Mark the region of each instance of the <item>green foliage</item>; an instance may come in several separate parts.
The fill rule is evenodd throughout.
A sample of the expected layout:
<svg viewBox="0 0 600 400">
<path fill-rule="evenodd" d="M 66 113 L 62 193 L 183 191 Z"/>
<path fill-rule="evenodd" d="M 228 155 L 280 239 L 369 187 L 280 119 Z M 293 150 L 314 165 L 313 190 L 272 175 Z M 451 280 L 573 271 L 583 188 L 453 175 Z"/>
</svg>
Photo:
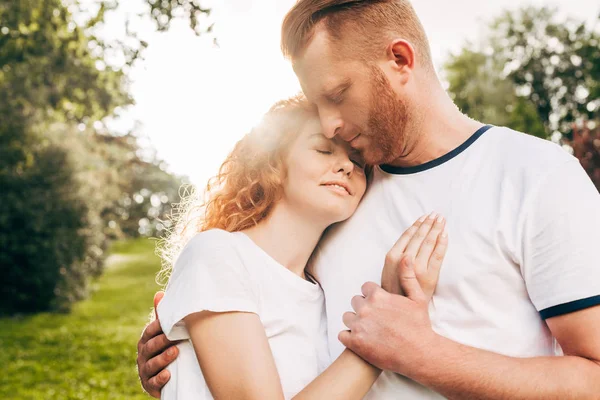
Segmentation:
<svg viewBox="0 0 600 400">
<path fill-rule="evenodd" d="M 96 289 L 90 298 L 75 305 L 69 315 L 43 313 L 32 316 L 0 319 L 0 363 L 3 367 L 3 372 L 0 376 L 0 399 L 58 399 L 112 399 L 143 400 L 149 397 L 142 391 L 135 367 L 136 343 L 151 310 L 153 293 L 159 289 L 153 278 L 160 267 L 160 261 L 153 253 L 155 243 L 147 238 L 116 242 L 112 246 L 105 273 L 92 284 Z"/>
<path fill-rule="evenodd" d="M 31 163 L 19 174 L 11 174 L 2 178 L 3 196 L 0 206 L 0 225 L 3 229 L 0 241 L 3 250 L 0 254 L 0 271 L 6 283 L 0 286 L 0 295 L 3 299 L 0 310 L 5 312 L 22 311 L 36 311 L 41 304 L 50 305 L 58 291 L 67 291 L 70 296 L 77 296 L 83 283 L 77 278 L 81 275 L 87 275 L 86 269 L 97 269 L 97 263 L 82 264 L 88 245 L 86 236 L 78 234 L 89 225 L 84 217 L 87 212 L 86 202 L 79 196 L 67 153 L 61 148 L 53 146 L 33 150 Z M 62 288 L 55 287 L 60 280 Z M 61 275 L 70 278 L 61 280 Z"/>
<path fill-rule="evenodd" d="M 197 34 L 204 33 L 211 33 L 214 24 L 204 23 L 210 15 L 211 10 L 202 6 L 200 1 L 196 0 L 145 0 L 150 8 L 150 14 L 155 21 L 159 31 L 167 30 L 172 19 L 176 16 L 182 17 L 188 20 L 190 26 Z"/>
<path fill-rule="evenodd" d="M 4 299 L 0 306 L 0 313 L 31 312 L 52 309 L 67 310 L 72 302 L 86 296 L 90 278 L 101 274 L 105 250 L 111 238 L 158 234 L 163 227 L 160 221 L 170 209 L 170 204 L 177 201 L 177 190 L 182 180 L 165 171 L 164 162 L 145 155 L 134 134 L 115 136 L 104 128 L 103 120 L 110 118 L 132 103 L 125 68 L 139 58 L 145 45 L 142 40 L 104 42 L 97 34 L 107 12 L 119 4 L 113 1 L 98 1 L 94 10 L 87 10 L 77 0 L 0 0 L 0 146 L 0 185 L 2 192 L 0 203 L 0 272 L 6 277 L 0 284 L 0 294 Z M 185 14 L 188 2 L 162 2 L 153 5 L 153 16 L 160 27 L 166 28 L 172 16 L 178 13 L 197 17 L 199 10 Z M 115 52 L 123 55 L 125 62 L 122 66 L 109 65 L 107 61 Z"/>
<path fill-rule="evenodd" d="M 472 117 L 489 123 L 506 126 L 541 137 L 548 137 L 555 132 L 569 132 L 573 121 L 596 118 L 600 106 L 600 35 L 597 30 L 587 28 L 584 23 L 558 20 L 556 9 L 527 7 L 513 12 L 506 12 L 493 22 L 489 32 L 478 45 L 466 44 L 459 54 L 451 56 L 445 67 L 450 92 L 459 108 Z"/>
</svg>

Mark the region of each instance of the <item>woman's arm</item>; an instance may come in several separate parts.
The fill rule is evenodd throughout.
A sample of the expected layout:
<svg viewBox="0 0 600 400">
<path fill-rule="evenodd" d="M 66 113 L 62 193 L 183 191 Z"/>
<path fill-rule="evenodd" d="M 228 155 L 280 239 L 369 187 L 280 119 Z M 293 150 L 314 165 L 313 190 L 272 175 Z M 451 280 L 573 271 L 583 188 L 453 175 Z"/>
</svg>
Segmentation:
<svg viewBox="0 0 600 400">
<path fill-rule="evenodd" d="M 187 316 L 184 320 L 189 333 L 206 382 L 215 399 L 266 400 L 278 400 L 284 398 L 280 380 L 264 329 L 259 317 L 255 314 L 238 312 L 218 313 L 205 311 Z M 364 361 L 349 350 L 345 350 L 336 361 L 297 395 L 293 399 L 362 399 L 381 372 Z"/>
<path fill-rule="evenodd" d="M 275 400 L 284 399 L 280 380 L 264 328 L 257 314 L 251 313 L 234 312 L 222 313 L 204 311 L 186 316 L 184 320 L 187 328 L 204 377 L 214 399 L 236 399 L 245 400 L 262 399 Z"/>
<path fill-rule="evenodd" d="M 345 349 L 341 355 L 322 373 L 293 398 L 297 400 L 336 399 L 361 399 L 365 396 L 381 373 L 381 370 L 369 364 L 350 350 Z"/>
</svg>

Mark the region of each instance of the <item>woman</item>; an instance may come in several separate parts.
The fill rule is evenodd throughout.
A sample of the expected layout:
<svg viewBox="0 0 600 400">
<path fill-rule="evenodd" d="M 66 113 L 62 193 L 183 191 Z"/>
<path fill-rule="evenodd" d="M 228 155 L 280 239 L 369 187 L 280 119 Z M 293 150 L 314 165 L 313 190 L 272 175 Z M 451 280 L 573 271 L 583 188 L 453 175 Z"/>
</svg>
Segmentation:
<svg viewBox="0 0 600 400">
<path fill-rule="evenodd" d="M 332 224 L 345 220 L 353 214 L 366 190 L 367 172 L 362 159 L 342 140 L 324 138 L 316 111 L 305 99 L 298 97 L 276 104 L 266 115 L 261 124 L 239 142 L 224 163 L 216 180 L 208 189 L 208 201 L 199 207 L 192 196 L 184 207 L 178 227 L 168 239 L 167 254 L 179 254 L 158 312 L 162 328 L 169 340 L 185 340 L 179 345 L 180 355 L 170 367 L 171 379 L 160 394 L 162 399 L 271 399 L 298 398 L 331 399 L 361 399 L 366 393 L 380 372 L 347 349 L 329 368 L 323 293 L 316 278 L 306 268 L 310 257 L 325 229 Z M 440 218 L 428 225 L 428 238 L 437 241 L 437 251 L 445 252 L 444 220 Z M 430 286 L 423 289 L 431 295 L 437 281 L 438 267 L 422 277 Z M 403 240 L 424 241 L 423 237 L 411 237 L 407 233 Z M 422 218 L 414 224 L 418 228 L 426 219 Z"/>
</svg>

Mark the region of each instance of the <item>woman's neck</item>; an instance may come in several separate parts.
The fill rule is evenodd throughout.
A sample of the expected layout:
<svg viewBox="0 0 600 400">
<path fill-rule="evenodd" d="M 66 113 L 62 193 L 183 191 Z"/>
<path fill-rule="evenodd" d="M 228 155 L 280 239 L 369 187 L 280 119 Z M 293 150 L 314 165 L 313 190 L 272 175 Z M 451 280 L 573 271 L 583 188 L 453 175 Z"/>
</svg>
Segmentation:
<svg viewBox="0 0 600 400">
<path fill-rule="evenodd" d="M 299 276 L 305 278 L 304 269 L 326 226 L 322 226 L 290 209 L 284 203 L 279 203 L 271 211 L 270 215 L 257 225 L 243 231 L 261 248 L 275 260 Z"/>
</svg>

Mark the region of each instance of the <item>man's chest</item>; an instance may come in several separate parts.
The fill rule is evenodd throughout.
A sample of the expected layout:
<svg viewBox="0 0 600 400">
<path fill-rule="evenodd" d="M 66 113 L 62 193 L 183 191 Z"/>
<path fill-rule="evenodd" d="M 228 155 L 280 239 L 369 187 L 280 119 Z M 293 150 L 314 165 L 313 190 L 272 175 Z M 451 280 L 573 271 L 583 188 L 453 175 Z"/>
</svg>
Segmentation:
<svg viewBox="0 0 600 400">
<path fill-rule="evenodd" d="M 380 282 L 386 254 L 400 236 L 420 216 L 435 210 L 446 217 L 449 240 L 448 250 L 443 263 L 437 288 L 430 306 L 430 313 L 434 329 L 451 337 L 461 334 L 465 326 L 473 327 L 473 339 L 503 334 L 503 321 L 538 318 L 530 301 L 520 268 L 520 232 L 515 226 L 516 216 L 510 208 L 499 206 L 497 201 L 480 202 L 476 196 L 469 200 L 462 190 L 442 198 L 433 198 L 427 201 L 399 201 L 399 206 L 373 207 L 368 212 L 358 213 L 345 224 L 334 228 L 321 244 L 315 266 L 319 278 L 325 292 L 332 350 L 334 357 L 338 346 L 332 335 L 344 329 L 341 319 L 343 313 L 350 310 L 350 301 L 353 296 L 361 293 L 361 287 L 366 281 Z M 519 314 L 515 319 L 511 313 Z"/>
</svg>

